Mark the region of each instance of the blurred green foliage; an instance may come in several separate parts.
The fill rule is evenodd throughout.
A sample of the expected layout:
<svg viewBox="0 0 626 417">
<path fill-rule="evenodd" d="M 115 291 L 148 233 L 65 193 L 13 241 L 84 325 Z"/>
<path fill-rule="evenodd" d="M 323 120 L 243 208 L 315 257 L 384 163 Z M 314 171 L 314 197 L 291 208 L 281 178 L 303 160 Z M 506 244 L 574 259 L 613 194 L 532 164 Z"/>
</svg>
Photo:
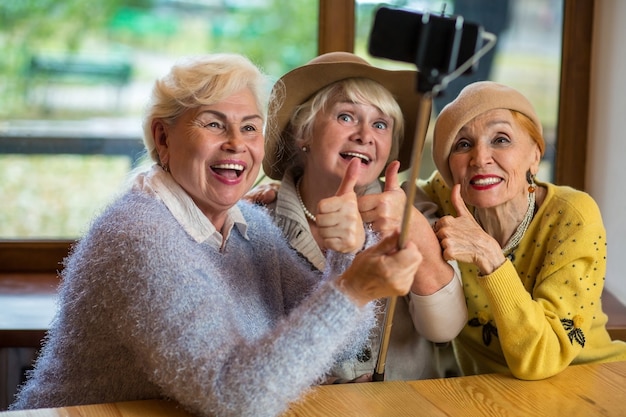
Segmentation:
<svg viewBox="0 0 626 417">
<path fill-rule="evenodd" d="M 0 211 L 0 238 L 70 238 L 79 236 L 85 232 L 91 218 L 118 193 L 128 174 L 131 162 L 125 157 L 65 155 L 50 156 L 44 155 L 0 155 L 0 190 L 8 202 Z"/>
<path fill-rule="evenodd" d="M 246 55 L 274 78 L 311 59 L 317 52 L 318 0 L 207 0 L 203 2 L 179 0 L 0 0 L 0 111 L 0 134 L 5 126 L 35 119 L 60 120 L 97 119 L 97 123 L 106 123 L 106 118 L 127 119 L 139 126 L 141 106 L 134 106 L 135 101 L 143 103 L 153 80 L 167 71 L 171 63 L 181 56 L 217 52 L 234 52 Z M 9 201 L 0 210 L 0 238 L 75 238 L 84 231 L 92 217 L 118 192 L 130 169 L 128 159 L 102 156 L 58 155 L 0 155 L 0 193 Z M 28 68 L 33 56 L 71 57 L 100 62 L 122 61 L 132 64 L 132 77 L 119 103 L 88 85 L 78 85 L 85 80 L 64 80 L 67 84 L 49 86 L 29 75 Z M 50 106 L 38 105 L 43 91 L 44 101 L 51 97 Z"/>
<path fill-rule="evenodd" d="M 49 117 L 49 114 L 39 114 L 28 102 L 29 75 L 28 70 L 32 56 L 51 55 L 59 57 L 79 57 L 131 62 L 134 69 L 133 74 L 140 81 L 145 77 L 150 83 L 153 78 L 141 57 L 147 56 L 176 57 L 183 55 L 217 52 L 233 52 L 245 54 L 270 74 L 277 76 L 311 59 L 317 53 L 317 0 L 273 0 L 245 2 L 212 1 L 201 2 L 162 0 L 111 0 L 94 2 L 81 0 L 13 0 L 0 2 L 0 45 L 4 53 L 0 56 L 0 119 Z M 63 113 L 60 117 L 67 118 L 82 116 Z"/>
</svg>

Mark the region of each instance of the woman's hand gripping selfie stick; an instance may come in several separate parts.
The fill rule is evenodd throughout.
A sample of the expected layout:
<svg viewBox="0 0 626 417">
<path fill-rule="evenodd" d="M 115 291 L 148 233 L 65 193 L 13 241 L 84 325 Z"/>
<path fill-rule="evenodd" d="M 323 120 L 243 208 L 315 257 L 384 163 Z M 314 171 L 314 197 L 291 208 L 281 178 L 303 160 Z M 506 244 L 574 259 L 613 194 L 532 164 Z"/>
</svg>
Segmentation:
<svg viewBox="0 0 626 417">
<path fill-rule="evenodd" d="M 411 166 L 407 199 L 406 201 L 398 244 L 399 249 L 404 248 L 409 230 L 411 212 L 412 210 L 416 192 L 416 182 L 419 175 L 420 168 L 423 151 L 430 115 L 432 96 L 431 92 L 422 93 L 418 109 L 417 124 L 412 151 L 410 167 Z M 388 298 L 385 313 L 383 327 L 383 332 L 375 370 L 371 380 L 375 381 L 383 381 L 384 377 L 386 360 L 396 304 L 397 298 L 396 296 Z"/>
</svg>

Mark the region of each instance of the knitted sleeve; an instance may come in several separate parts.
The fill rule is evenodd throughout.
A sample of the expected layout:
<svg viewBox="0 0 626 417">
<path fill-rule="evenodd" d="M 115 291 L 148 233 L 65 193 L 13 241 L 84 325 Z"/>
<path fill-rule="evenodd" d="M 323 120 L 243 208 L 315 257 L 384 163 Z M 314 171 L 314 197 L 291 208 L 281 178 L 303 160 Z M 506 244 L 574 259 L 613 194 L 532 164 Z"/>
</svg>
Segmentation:
<svg viewBox="0 0 626 417">
<path fill-rule="evenodd" d="M 358 324 L 364 314 L 329 282 L 312 292 L 286 315 L 280 315 L 280 306 L 290 300 L 278 300 L 271 294 L 279 294 L 285 284 L 296 285 L 298 275 L 307 273 L 302 263 L 286 245 L 269 220 L 260 222 L 265 226 L 263 241 L 265 258 L 254 257 L 255 265 L 247 269 L 248 256 L 239 258 L 239 270 L 233 268 L 228 275 L 207 263 L 198 263 L 194 258 L 208 256 L 215 265 L 219 264 L 218 254 L 200 253 L 192 247 L 182 247 L 175 230 L 157 222 L 158 234 L 148 224 L 142 225 L 143 235 L 127 239 L 130 234 L 125 231 L 116 235 L 129 258 L 144 268 L 145 278 L 116 295 L 127 299 L 117 313 L 119 335 L 125 339 L 135 356 L 141 360 L 153 383 L 160 387 L 165 396 L 175 399 L 191 411 L 200 415 L 241 416 L 271 416 L 279 414 L 330 368 L 334 357 L 347 345 L 349 333 L 345 330 Z M 258 315 L 246 315 L 257 301 L 256 288 L 266 296 Z M 258 228 L 251 213 L 247 213 L 252 230 Z M 262 308 L 265 303 L 273 307 L 270 312 Z M 266 322 L 273 314 L 277 321 Z M 237 286 L 238 281 L 248 285 Z M 166 237 L 155 240 L 156 235 Z"/>
<path fill-rule="evenodd" d="M 525 236 L 515 256 L 524 258 L 518 263 L 517 272 L 510 260 L 490 275 L 477 279 L 486 293 L 497 328 L 498 336 L 508 367 L 515 376 L 522 379 L 541 379 L 557 374 L 570 364 L 586 346 L 586 339 L 598 310 L 605 276 L 606 236 L 599 210 L 591 198 L 583 193 L 576 192 L 569 195 L 568 199 L 558 199 L 542 212 L 530 236 Z"/>
<path fill-rule="evenodd" d="M 363 317 L 366 318 L 350 328 L 346 328 L 348 344 L 337 356 L 335 361 L 354 360 L 361 352 L 376 329 L 376 315 L 379 314 L 382 307 L 382 300 L 375 300 L 363 307 Z M 323 282 L 332 282 L 346 270 L 351 264 L 355 256 L 354 254 L 345 254 L 329 250 L 326 256 L 326 267 L 323 273 Z M 379 235 L 370 229 L 366 229 L 366 236 L 364 248 L 368 248 L 380 241 Z"/>
<path fill-rule="evenodd" d="M 350 343 L 351 329 L 368 319 L 366 310 L 359 308 L 337 289 L 332 279 L 317 288 L 310 285 L 318 280 L 281 237 L 280 233 L 260 210 L 242 209 L 249 226 L 248 239 L 235 227 L 220 253 L 208 244 L 194 241 L 174 219 L 164 205 L 154 199 L 131 192 L 105 211 L 73 251 L 65 266 L 59 299 L 60 311 L 32 375 L 14 405 L 15 409 L 159 398 L 173 399 L 196 416 L 277 416 L 331 368 L 334 358 Z"/>
</svg>

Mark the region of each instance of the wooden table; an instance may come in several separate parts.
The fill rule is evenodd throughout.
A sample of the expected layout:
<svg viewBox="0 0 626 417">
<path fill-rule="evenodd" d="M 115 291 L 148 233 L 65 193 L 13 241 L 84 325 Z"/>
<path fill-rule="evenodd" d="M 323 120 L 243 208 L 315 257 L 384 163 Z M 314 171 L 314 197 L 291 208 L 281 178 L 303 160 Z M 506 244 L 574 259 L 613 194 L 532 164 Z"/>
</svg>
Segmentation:
<svg viewBox="0 0 626 417">
<path fill-rule="evenodd" d="M 294 406 L 284 417 L 351 416 L 395 416 L 455 416 L 470 417 L 496 416 L 545 417 L 600 416 L 626 416 L 626 361 L 606 364 L 572 366 L 554 377 L 539 381 L 522 381 L 506 375 L 495 374 L 431 380 L 361 384 L 349 384 L 338 386 L 319 386 L 303 402 Z"/>
<path fill-rule="evenodd" d="M 5 417 L 114 417 L 193 417 L 192 415 L 182 410 L 177 404 L 163 400 L 147 400 L 145 401 L 136 401 L 68 407 L 17 411 L 0 412 L 0 416 Z"/>
<path fill-rule="evenodd" d="M 371 417 L 458 416 L 469 417 L 478 416 L 519 417 L 564 416 L 626 416 L 626 361 L 603 364 L 571 366 L 560 374 L 551 378 L 539 381 L 521 381 L 506 375 L 495 374 L 466 377 L 405 382 L 401 381 L 321 386 L 316 387 L 298 403 L 293 405 L 282 417 Z M 159 400 L 149 400 L 106 404 L 8 412 L 0 413 L 0 417 L 136 417 L 143 416 L 166 417 L 191 417 L 173 403 Z"/>
</svg>

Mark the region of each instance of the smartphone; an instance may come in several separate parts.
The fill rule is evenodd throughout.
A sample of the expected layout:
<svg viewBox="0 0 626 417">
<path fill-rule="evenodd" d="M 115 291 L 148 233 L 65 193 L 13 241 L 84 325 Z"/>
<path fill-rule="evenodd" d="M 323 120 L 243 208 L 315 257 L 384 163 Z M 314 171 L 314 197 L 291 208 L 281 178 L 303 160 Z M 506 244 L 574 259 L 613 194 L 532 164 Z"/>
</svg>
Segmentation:
<svg viewBox="0 0 626 417">
<path fill-rule="evenodd" d="M 478 52 L 481 46 L 482 33 L 483 29 L 480 25 L 465 21 L 461 16 L 446 17 L 404 9 L 381 6 L 375 11 L 374 22 L 370 33 L 368 49 L 372 56 L 411 63 L 415 64 L 420 72 L 433 84 L 448 74 L 452 72 Z M 477 69 L 478 61 L 463 73 L 467 74 L 473 72 Z"/>
</svg>

